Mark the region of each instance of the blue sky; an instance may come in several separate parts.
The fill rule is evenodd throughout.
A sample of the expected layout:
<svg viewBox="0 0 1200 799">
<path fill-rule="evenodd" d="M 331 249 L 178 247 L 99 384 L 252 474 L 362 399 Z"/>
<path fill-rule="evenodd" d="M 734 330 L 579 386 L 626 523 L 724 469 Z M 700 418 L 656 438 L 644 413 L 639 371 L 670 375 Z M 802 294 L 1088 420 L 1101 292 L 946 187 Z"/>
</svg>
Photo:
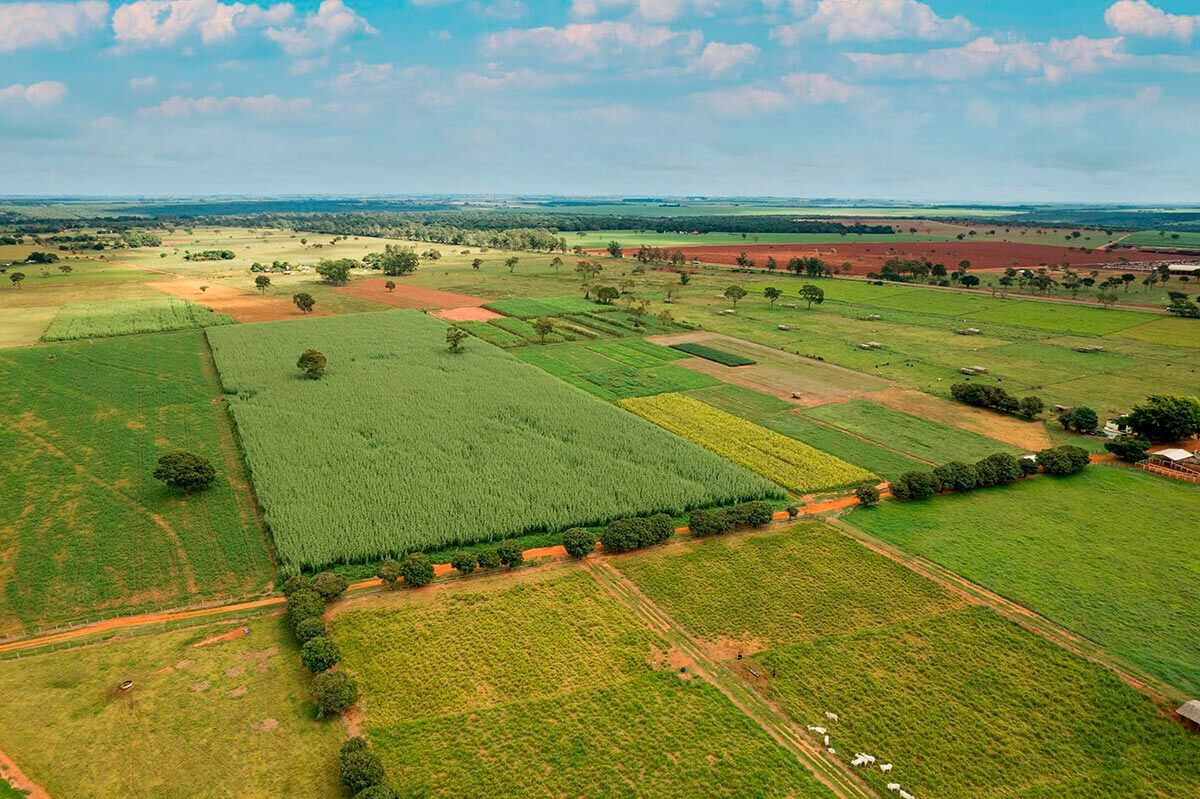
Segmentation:
<svg viewBox="0 0 1200 799">
<path fill-rule="evenodd" d="M 210 0 L 87 0 L 80 2 L 0 2 L 0 194 L 510 193 L 771 195 L 959 201 L 1200 202 L 1200 3 L 1178 0 L 1083 2 L 1068 0 L 476 0 L 308 0 L 259 4 Z"/>
</svg>

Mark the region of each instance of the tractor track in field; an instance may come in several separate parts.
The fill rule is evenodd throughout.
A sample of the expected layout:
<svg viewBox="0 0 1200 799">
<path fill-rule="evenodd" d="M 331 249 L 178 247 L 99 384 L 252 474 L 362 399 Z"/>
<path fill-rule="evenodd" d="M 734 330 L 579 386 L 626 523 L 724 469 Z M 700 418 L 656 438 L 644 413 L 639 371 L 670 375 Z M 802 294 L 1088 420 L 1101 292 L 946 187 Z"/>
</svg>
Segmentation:
<svg viewBox="0 0 1200 799">
<path fill-rule="evenodd" d="M 26 775 L 15 762 L 4 751 L 0 749 L 0 778 L 7 782 L 10 786 L 30 799 L 51 799 L 50 794 Z"/>
<path fill-rule="evenodd" d="M 791 754 L 820 782 L 840 799 L 867 799 L 878 795 L 843 763 L 825 752 L 779 709 L 748 685 L 728 666 L 711 658 L 694 638 L 664 610 L 643 593 L 605 557 L 594 557 L 583 560 L 584 565 L 604 589 L 685 656 L 692 671 L 719 691 L 742 713 L 761 727 L 770 737 Z"/>
</svg>

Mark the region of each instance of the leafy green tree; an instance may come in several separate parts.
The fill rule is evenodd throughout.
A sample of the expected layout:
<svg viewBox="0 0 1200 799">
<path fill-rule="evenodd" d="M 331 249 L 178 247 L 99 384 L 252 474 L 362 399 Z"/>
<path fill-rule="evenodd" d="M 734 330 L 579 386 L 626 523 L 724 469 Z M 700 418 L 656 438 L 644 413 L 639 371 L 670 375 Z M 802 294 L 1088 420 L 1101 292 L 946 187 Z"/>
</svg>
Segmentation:
<svg viewBox="0 0 1200 799">
<path fill-rule="evenodd" d="M 978 487 L 987 487 L 1011 483 L 1021 478 L 1024 474 L 1018 459 L 1009 453 L 994 453 L 977 462 L 975 466 Z"/>
<path fill-rule="evenodd" d="M 765 263 L 765 268 L 769 271 L 773 272 L 777 270 L 778 266 L 776 259 L 772 256 L 768 256 Z"/>
<path fill-rule="evenodd" d="M 73 270 L 72 266 L 64 263 L 58 267 L 59 271 L 63 274 L 71 274 Z"/>
<path fill-rule="evenodd" d="M 1090 457 L 1087 451 L 1082 448 L 1071 445 L 1063 445 L 1056 447 L 1048 448 L 1037 453 L 1037 463 L 1046 474 L 1062 476 L 1073 474 L 1083 469 L 1090 462 Z"/>
<path fill-rule="evenodd" d="M 377 261 L 385 276 L 402 276 L 410 274 L 416 271 L 420 263 L 420 258 L 412 248 L 395 245 L 386 245 L 384 251 Z"/>
<path fill-rule="evenodd" d="M 477 559 L 475 554 L 469 551 L 461 550 L 452 554 L 450 561 L 451 566 L 463 575 L 469 575 L 475 571 L 477 564 Z"/>
<path fill-rule="evenodd" d="M 549 318 L 539 318 L 532 321 L 532 326 L 538 334 L 540 339 L 540 343 L 544 344 L 547 336 L 554 331 L 554 324 Z"/>
<path fill-rule="evenodd" d="M 376 573 L 377 577 L 390 587 L 394 587 L 402 575 L 401 564 L 393 558 L 389 558 L 382 561 Z"/>
<path fill-rule="evenodd" d="M 513 273 L 520 260 L 518 256 L 512 256 L 506 259 L 505 264 L 511 274 Z"/>
<path fill-rule="evenodd" d="M 1059 415 L 1058 420 L 1065 430 L 1086 434 L 1094 433 L 1100 423 L 1097 413 L 1091 408 L 1084 406 L 1080 406 L 1064 412 Z"/>
<path fill-rule="evenodd" d="M 308 349 L 303 352 L 297 362 L 297 368 L 301 369 L 309 379 L 320 379 L 324 374 L 327 363 L 326 357 L 320 352 L 314 349 Z"/>
<path fill-rule="evenodd" d="M 336 646 L 332 640 L 326 636 L 322 635 L 311 638 L 302 645 L 300 654 L 301 662 L 310 672 L 315 673 L 326 671 L 339 661 L 340 655 Z"/>
<path fill-rule="evenodd" d="M 325 602 L 316 591 L 309 588 L 305 588 L 296 591 L 287 598 L 287 611 L 294 630 L 304 621 L 311 618 L 321 618 L 325 610 Z"/>
<path fill-rule="evenodd" d="M 737 285 L 731 285 L 724 290 L 724 295 L 726 299 L 730 300 L 732 304 L 736 307 L 738 301 L 739 301 L 748 293 L 745 289 Z"/>
<path fill-rule="evenodd" d="M 327 635 L 327 629 L 324 620 L 319 616 L 313 616 L 302 620 L 295 625 L 294 630 L 297 641 L 302 645 L 310 640 L 318 637 Z"/>
<path fill-rule="evenodd" d="M 261 274 L 255 277 L 255 286 L 259 289 L 261 294 L 265 295 L 266 290 L 271 286 L 271 280 L 269 276 Z"/>
<path fill-rule="evenodd" d="M 603 304 L 610 305 L 621 295 L 617 288 L 610 286 L 601 286 L 596 292 L 596 296 L 598 301 Z"/>
<path fill-rule="evenodd" d="M 334 285 L 344 285 L 349 281 L 350 270 L 356 263 L 349 259 L 340 259 L 336 260 L 321 260 L 314 269 L 326 283 Z"/>
<path fill-rule="evenodd" d="M 782 296 L 783 291 L 775 287 L 766 287 L 763 292 L 765 297 L 768 299 L 770 304 L 774 305 L 777 300 Z"/>
<path fill-rule="evenodd" d="M 308 589 L 312 589 L 311 581 L 307 576 L 301 575 L 294 575 L 284 582 L 281 592 L 285 597 L 289 597 L 298 590 Z"/>
<path fill-rule="evenodd" d="M 1135 406 L 1125 420 L 1126 425 L 1141 437 L 1153 443 L 1170 442 L 1189 438 L 1200 434 L 1200 400 L 1193 396 L 1177 396 L 1157 394 L 1148 397 L 1145 403 Z"/>
<path fill-rule="evenodd" d="M 317 709 L 319 718 L 339 714 L 353 705 L 358 699 L 358 689 L 356 684 L 350 676 L 343 671 L 319 673 L 313 680 L 311 688 L 313 699 Z"/>
<path fill-rule="evenodd" d="M 304 313 L 310 313 L 313 309 L 316 303 L 315 299 L 308 292 L 301 292 L 293 295 L 293 303 Z"/>
<path fill-rule="evenodd" d="M 577 527 L 569 529 L 563 533 L 562 542 L 564 547 L 569 555 L 576 558 L 582 558 L 594 551 L 596 540 L 596 535 L 588 529 Z"/>
<path fill-rule="evenodd" d="M 623 249 L 618 241 L 612 240 L 608 244 L 606 249 L 611 257 L 616 258 L 623 258 Z"/>
<path fill-rule="evenodd" d="M 550 265 L 554 270 L 557 275 L 560 269 L 563 264 L 563 260 L 560 256 L 556 256 L 550 261 Z"/>
<path fill-rule="evenodd" d="M 973 465 L 955 461 L 936 467 L 933 471 L 934 476 L 939 480 L 940 490 L 965 492 L 974 489 L 978 483 L 978 473 Z"/>
<path fill-rule="evenodd" d="M 389 292 L 393 292 L 396 287 L 396 283 L 392 280 L 385 281 L 385 289 Z"/>
<path fill-rule="evenodd" d="M 469 334 L 465 330 L 452 326 L 447 328 L 446 339 L 450 352 L 456 354 L 464 351 L 464 343 Z"/>
<path fill-rule="evenodd" d="M 855 495 L 861 506 L 869 506 L 877 504 L 880 500 L 880 490 L 875 486 L 862 486 L 855 490 Z"/>
<path fill-rule="evenodd" d="M 434 569 L 429 557 L 423 553 L 411 553 L 400 562 L 400 571 L 407 585 L 414 587 L 422 587 L 430 584 L 434 578 Z"/>
<path fill-rule="evenodd" d="M 1045 405 L 1042 399 L 1036 396 L 1028 396 L 1018 400 L 1017 414 L 1028 420 L 1033 420 L 1043 412 Z"/>
<path fill-rule="evenodd" d="M 483 260 L 480 258 L 475 258 L 472 262 L 472 269 L 478 271 L 483 264 Z"/>
<path fill-rule="evenodd" d="M 349 585 L 347 578 L 342 575 L 330 572 L 321 572 L 314 576 L 312 583 L 313 589 L 327 602 L 337 599 L 346 591 Z"/>
<path fill-rule="evenodd" d="M 510 540 L 504 540 L 497 546 L 496 552 L 502 565 L 512 568 L 516 568 L 524 563 L 524 557 L 522 548 L 516 541 Z"/>
<path fill-rule="evenodd" d="M 724 509 L 698 509 L 690 512 L 688 527 L 692 534 L 699 537 L 703 537 L 723 533 L 733 529 L 734 525 L 732 516 Z"/>
<path fill-rule="evenodd" d="M 1128 462 L 1139 462 L 1146 459 L 1150 443 L 1146 439 L 1134 436 L 1123 436 L 1105 443 L 1105 449 L 1116 456 L 1120 460 Z"/>
<path fill-rule="evenodd" d="M 365 788 L 354 795 L 354 799 L 401 799 L 400 795 L 390 786 L 386 784 L 378 784 Z"/>
<path fill-rule="evenodd" d="M 200 455 L 182 450 L 175 450 L 160 456 L 152 477 L 188 494 L 207 488 L 216 479 L 216 470 L 208 460 Z"/>
<path fill-rule="evenodd" d="M 640 546 L 643 534 L 642 529 L 645 524 L 645 519 L 634 517 L 615 520 L 608 524 L 600 536 L 600 541 L 607 552 L 620 553 L 635 549 Z M 648 531 L 645 536 L 649 537 Z"/>
<path fill-rule="evenodd" d="M 477 556 L 478 565 L 481 570 L 492 570 L 498 568 L 501 564 L 500 557 L 496 549 L 486 549 L 480 551 Z"/>
<path fill-rule="evenodd" d="M 909 471 L 890 483 L 890 488 L 894 497 L 899 500 L 925 500 L 933 496 L 939 489 L 941 484 L 939 479 L 931 472 L 923 471 Z"/>
<path fill-rule="evenodd" d="M 690 282 L 691 276 L 687 271 L 680 271 L 679 274 L 680 285 L 686 285 Z"/>
<path fill-rule="evenodd" d="M 27 277 L 24 273 L 17 271 L 9 275 L 9 278 L 14 287 L 19 288 L 21 283 Z"/>
<path fill-rule="evenodd" d="M 824 292 L 822 288 L 811 284 L 805 284 L 799 291 L 799 295 L 807 304 L 807 308 L 811 309 L 813 303 L 820 304 L 824 303 Z"/>
<path fill-rule="evenodd" d="M 357 794 L 370 788 L 384 784 L 386 780 L 386 772 L 381 760 L 369 747 L 366 741 L 360 737 L 354 737 L 344 743 L 339 754 L 339 774 L 342 784 L 353 794 Z"/>
</svg>

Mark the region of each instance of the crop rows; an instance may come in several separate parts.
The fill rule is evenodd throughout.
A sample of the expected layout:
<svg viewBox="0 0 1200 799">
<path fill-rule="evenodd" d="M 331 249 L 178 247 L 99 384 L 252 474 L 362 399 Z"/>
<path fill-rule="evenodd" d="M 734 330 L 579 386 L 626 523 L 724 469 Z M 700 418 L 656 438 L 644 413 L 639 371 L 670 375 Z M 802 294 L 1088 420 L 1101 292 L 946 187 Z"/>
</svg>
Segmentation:
<svg viewBox="0 0 1200 799">
<path fill-rule="evenodd" d="M 471 341 L 460 355 L 447 351 L 444 324 L 416 312 L 395 311 L 212 329 L 211 339 L 226 391 L 237 395 L 231 403 L 255 482 L 285 568 L 318 567 L 340 561 L 363 561 L 412 550 L 433 548 L 660 511 L 677 512 L 694 507 L 778 494 L 776 487 L 745 470 L 585 394 L 489 345 Z M 328 356 L 327 374 L 320 380 L 303 380 L 294 366 L 300 351 L 312 346 Z"/>
<path fill-rule="evenodd" d="M 675 349 L 688 354 L 706 359 L 730 367 L 753 365 L 757 361 L 735 353 L 731 353 L 699 343 L 691 342 L 670 345 Z"/>
<path fill-rule="evenodd" d="M 871 482 L 876 478 L 872 473 L 790 438 L 681 394 L 661 394 L 657 396 L 623 400 L 622 406 L 654 422 L 766 477 L 796 493 L 827 491 Z"/>
<path fill-rule="evenodd" d="M 595 302 L 575 296 L 564 296 L 547 298 L 523 298 L 500 300 L 486 303 L 483 307 L 506 316 L 528 319 L 577 313 L 585 313 L 593 310 L 597 307 Z"/>
<path fill-rule="evenodd" d="M 521 347 L 527 344 L 527 340 L 520 336 L 483 321 L 468 320 L 454 322 L 455 326 L 461 328 L 472 335 L 498 347 L 509 348 Z"/>
<path fill-rule="evenodd" d="M 547 334 L 544 339 L 530 323 L 522 319 L 514 317 L 506 317 L 489 320 L 488 324 L 492 325 L 520 337 L 530 343 L 560 343 L 565 340 L 562 334 L 552 332 Z"/>
<path fill-rule="evenodd" d="M 114 300 L 92 303 L 74 303 L 66 305 L 59 311 L 42 337 L 44 341 L 60 341 L 186 329 L 231 324 L 234 320 L 226 314 L 215 312 L 203 306 L 173 297 L 146 299 Z"/>
</svg>

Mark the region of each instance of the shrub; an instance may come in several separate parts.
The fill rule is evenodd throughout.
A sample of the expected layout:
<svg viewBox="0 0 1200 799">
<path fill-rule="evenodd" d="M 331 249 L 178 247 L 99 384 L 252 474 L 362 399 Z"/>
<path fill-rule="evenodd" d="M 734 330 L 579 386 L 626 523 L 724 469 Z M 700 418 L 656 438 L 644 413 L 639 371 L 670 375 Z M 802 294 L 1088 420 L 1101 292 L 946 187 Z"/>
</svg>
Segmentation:
<svg viewBox="0 0 1200 799">
<path fill-rule="evenodd" d="M 645 546 L 663 543 L 670 539 L 675 533 L 675 523 L 672 517 L 664 513 L 652 515 L 647 521 L 647 529 L 650 537 L 641 545 Z"/>
<path fill-rule="evenodd" d="M 384 784 L 386 775 L 382 762 L 376 753 L 370 750 L 363 738 L 354 736 L 341 747 L 339 772 L 341 781 L 350 792 L 356 794 L 367 789 Z"/>
<path fill-rule="evenodd" d="M 701 537 L 723 533 L 733 529 L 734 525 L 733 521 L 729 514 L 723 509 L 707 510 L 699 509 L 689 513 L 689 528 L 694 535 Z"/>
<path fill-rule="evenodd" d="M 744 503 L 737 507 L 744 509 L 740 517 L 744 519 L 744 523 L 756 527 L 764 526 L 773 521 L 774 514 L 769 504 L 762 501 L 755 501 Z"/>
<path fill-rule="evenodd" d="M 450 562 L 451 566 L 463 575 L 468 575 L 474 572 L 476 568 L 477 562 L 475 554 L 469 551 L 461 550 L 452 554 Z"/>
<path fill-rule="evenodd" d="M 978 473 L 974 466 L 960 462 L 954 461 L 934 468 L 933 475 L 938 479 L 941 491 L 970 491 L 978 485 L 979 479 Z"/>
<path fill-rule="evenodd" d="M 329 572 L 321 572 L 313 577 L 312 587 L 326 602 L 334 600 L 343 594 L 347 589 L 349 584 L 347 579 L 341 575 Z"/>
<path fill-rule="evenodd" d="M 863 486 L 855 490 L 855 495 L 859 502 L 863 506 L 869 506 L 877 504 L 880 500 L 880 492 L 878 488 L 874 486 Z"/>
<path fill-rule="evenodd" d="M 401 564 L 394 559 L 389 558 L 382 561 L 375 575 L 389 586 L 394 587 L 397 582 L 402 575 Z"/>
<path fill-rule="evenodd" d="M 318 616 L 315 616 L 304 619 L 295 625 L 294 630 L 296 638 L 302 645 L 317 637 L 326 635 L 326 626 L 322 618 Z"/>
<path fill-rule="evenodd" d="M 182 450 L 176 450 L 160 456 L 153 474 L 154 478 L 186 493 L 191 493 L 206 488 L 215 480 L 216 472 L 211 463 L 202 456 Z"/>
<path fill-rule="evenodd" d="M 434 571 L 433 566 L 428 556 L 423 553 L 411 553 L 401 561 L 400 568 L 401 574 L 407 584 L 413 587 L 421 587 L 430 584 L 434 578 Z"/>
<path fill-rule="evenodd" d="M 294 592 L 288 599 L 287 603 L 289 618 L 295 630 L 299 624 L 307 619 L 321 617 L 325 610 L 325 603 L 321 596 L 312 589 L 302 589 Z"/>
<path fill-rule="evenodd" d="M 1134 437 L 1122 437 L 1105 443 L 1105 450 L 1117 456 L 1120 460 L 1128 462 L 1138 462 L 1146 459 L 1150 442 L 1142 438 Z"/>
<path fill-rule="evenodd" d="M 1073 474 L 1081 470 L 1088 464 L 1090 459 L 1087 450 L 1070 444 L 1041 450 L 1037 455 L 1037 464 L 1048 474 L 1060 476 Z"/>
<path fill-rule="evenodd" d="M 582 558 L 591 553 L 594 549 L 597 538 L 593 532 L 584 528 L 577 527 L 569 529 L 563 533 L 562 540 L 563 545 L 569 555 L 576 558 Z"/>
<path fill-rule="evenodd" d="M 308 670 L 314 673 L 326 671 L 338 662 L 340 656 L 336 646 L 332 640 L 326 636 L 322 635 L 312 638 L 303 644 L 300 655 L 301 661 Z"/>
<path fill-rule="evenodd" d="M 289 597 L 298 590 L 312 588 L 311 580 L 307 577 L 303 575 L 295 575 L 287 580 L 283 585 L 281 590 L 285 597 Z"/>
<path fill-rule="evenodd" d="M 798 516 L 800 512 L 799 508 L 795 506 L 789 505 L 785 510 L 788 515 L 789 519 L 794 519 Z"/>
<path fill-rule="evenodd" d="M 600 539 L 606 550 L 615 553 L 627 552 L 640 546 L 646 520 L 634 517 L 615 520 L 609 524 L 601 534 Z"/>
<path fill-rule="evenodd" d="M 319 673 L 313 680 L 311 688 L 313 699 L 317 707 L 319 718 L 340 713 L 353 705 L 358 700 L 358 689 L 354 681 L 343 671 Z"/>
<path fill-rule="evenodd" d="M 487 549 L 479 552 L 477 556 L 477 561 L 480 569 L 485 570 L 497 569 L 501 563 L 500 557 L 497 551 L 493 549 Z"/>
<path fill-rule="evenodd" d="M 523 550 L 517 542 L 512 540 L 504 540 L 497 546 L 496 551 L 501 564 L 510 568 L 516 568 L 523 564 L 524 560 Z"/>
<path fill-rule="evenodd" d="M 891 484 L 892 493 L 898 500 L 923 500 L 932 497 L 940 487 L 940 481 L 931 472 L 919 471 L 911 471 L 901 475 L 898 479 Z"/>
<path fill-rule="evenodd" d="M 1032 475 L 1038 473 L 1039 467 L 1035 459 L 1026 457 L 1018 458 L 1018 463 L 1023 477 Z"/>
</svg>

